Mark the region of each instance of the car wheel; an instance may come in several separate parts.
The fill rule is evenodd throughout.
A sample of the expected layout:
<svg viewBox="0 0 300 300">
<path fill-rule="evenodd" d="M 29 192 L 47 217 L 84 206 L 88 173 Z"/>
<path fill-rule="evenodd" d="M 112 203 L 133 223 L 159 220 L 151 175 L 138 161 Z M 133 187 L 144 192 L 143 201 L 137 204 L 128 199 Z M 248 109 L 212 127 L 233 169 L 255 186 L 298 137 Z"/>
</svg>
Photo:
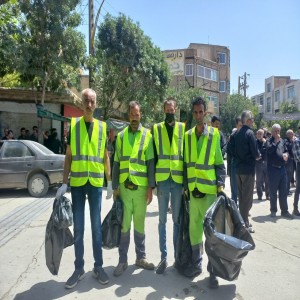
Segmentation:
<svg viewBox="0 0 300 300">
<path fill-rule="evenodd" d="M 34 197 L 42 197 L 46 195 L 48 191 L 49 187 L 49 182 L 47 178 L 44 175 L 40 174 L 36 174 L 31 177 L 30 178 L 28 182 L 28 190 L 30 195 Z"/>
</svg>

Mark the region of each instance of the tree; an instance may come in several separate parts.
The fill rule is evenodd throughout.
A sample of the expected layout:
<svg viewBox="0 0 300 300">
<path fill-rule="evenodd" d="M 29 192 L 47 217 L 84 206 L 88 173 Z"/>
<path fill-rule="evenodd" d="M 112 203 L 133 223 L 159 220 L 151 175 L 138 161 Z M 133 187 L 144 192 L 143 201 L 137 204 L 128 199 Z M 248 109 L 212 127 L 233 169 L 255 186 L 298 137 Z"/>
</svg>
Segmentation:
<svg viewBox="0 0 300 300">
<path fill-rule="evenodd" d="M 92 74 L 94 74 L 95 89 L 100 100 L 99 104 L 103 111 L 103 115 L 104 119 L 113 115 L 114 110 L 119 109 L 123 104 L 126 108 L 130 100 L 138 100 L 142 106 L 144 123 L 150 123 L 152 118 L 151 115 L 155 114 L 158 104 L 162 102 L 170 80 L 169 70 L 160 49 L 152 44 L 150 38 L 145 35 L 138 24 L 133 23 L 131 19 L 122 14 L 116 17 L 107 14 L 104 21 L 99 27 L 96 42 L 95 59 L 90 61 L 94 68 Z"/>
<path fill-rule="evenodd" d="M 19 47 L 19 43 L 24 39 L 22 30 L 20 26 L 20 22 L 18 21 L 21 17 L 19 8 L 17 4 L 17 0 L 11 0 L 9 1 L 2 1 L 0 8 L 0 78 L 8 75 L 8 77 L 3 80 L 0 80 L 0 86 L 10 86 L 11 82 L 10 81 L 12 77 L 15 78 L 16 74 L 13 76 L 9 76 L 11 73 L 14 73 L 16 69 L 16 65 L 18 64 L 18 57 L 21 55 L 18 51 Z"/>
<path fill-rule="evenodd" d="M 83 35 L 74 29 L 80 24 L 81 17 L 75 11 L 76 5 L 81 1 L 77 0 L 24 0 L 19 3 L 21 11 L 25 17 L 25 21 L 22 24 L 26 37 L 25 41 L 20 46 L 22 53 L 22 60 L 19 67 L 22 81 L 36 87 L 41 87 L 42 91 L 42 95 L 41 104 L 44 104 L 45 91 L 49 88 L 54 90 L 60 87 L 72 86 L 79 82 L 79 74 L 80 68 L 83 64 L 86 49 Z"/>
<path fill-rule="evenodd" d="M 228 96 L 227 100 L 222 106 L 220 110 L 221 110 L 221 114 L 220 114 L 222 125 L 223 132 L 227 133 L 229 134 L 235 126 L 235 118 L 242 115 L 240 114 L 245 110 L 251 110 L 253 113 L 255 117 L 255 123 L 261 118 L 259 114 L 258 113 L 258 108 L 253 105 L 251 100 L 248 98 L 243 97 L 242 95 L 237 94 L 233 94 Z"/>
</svg>

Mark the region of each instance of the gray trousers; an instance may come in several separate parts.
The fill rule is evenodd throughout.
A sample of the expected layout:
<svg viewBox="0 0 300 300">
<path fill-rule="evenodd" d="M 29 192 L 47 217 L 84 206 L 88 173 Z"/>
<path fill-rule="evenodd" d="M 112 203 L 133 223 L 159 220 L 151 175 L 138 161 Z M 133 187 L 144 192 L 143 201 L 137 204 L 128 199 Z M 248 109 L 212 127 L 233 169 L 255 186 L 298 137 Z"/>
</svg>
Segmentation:
<svg viewBox="0 0 300 300">
<path fill-rule="evenodd" d="M 249 222 L 248 215 L 253 203 L 253 195 L 255 178 L 254 174 L 246 175 L 238 174 L 236 175 L 237 181 L 238 190 L 239 206 L 239 210 L 242 217 L 245 223 L 246 227 L 249 227 Z"/>
</svg>

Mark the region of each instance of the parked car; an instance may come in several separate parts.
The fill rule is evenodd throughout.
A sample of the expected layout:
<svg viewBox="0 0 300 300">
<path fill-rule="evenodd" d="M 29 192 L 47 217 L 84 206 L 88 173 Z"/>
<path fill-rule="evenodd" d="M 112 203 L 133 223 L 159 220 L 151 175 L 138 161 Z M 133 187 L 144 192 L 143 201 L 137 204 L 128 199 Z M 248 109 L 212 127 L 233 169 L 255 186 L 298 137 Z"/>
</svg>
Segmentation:
<svg viewBox="0 0 300 300">
<path fill-rule="evenodd" d="M 55 154 L 44 146 L 36 142 L 28 140 L 0 140 L 0 188 L 27 188 L 31 196 L 36 197 L 42 197 L 46 195 L 50 185 L 62 182 L 63 178 L 64 159 L 64 155 Z"/>
</svg>

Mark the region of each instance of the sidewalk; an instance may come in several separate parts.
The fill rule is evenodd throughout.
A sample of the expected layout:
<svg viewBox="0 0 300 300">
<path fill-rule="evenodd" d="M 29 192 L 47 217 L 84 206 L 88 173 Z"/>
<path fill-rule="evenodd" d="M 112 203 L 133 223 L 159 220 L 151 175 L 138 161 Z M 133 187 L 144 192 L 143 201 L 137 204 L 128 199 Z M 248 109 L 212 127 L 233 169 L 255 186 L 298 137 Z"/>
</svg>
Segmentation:
<svg viewBox="0 0 300 300">
<path fill-rule="evenodd" d="M 170 213 L 168 217 L 167 236 L 169 266 L 164 275 L 158 275 L 154 272 L 139 269 L 134 265 L 135 259 L 134 243 L 132 235 L 129 251 L 129 268 L 119 277 L 114 277 L 112 273 L 118 262 L 118 249 L 108 250 L 103 250 L 104 262 L 104 268 L 110 279 L 109 284 L 104 286 L 98 283 L 92 276 L 93 263 L 88 204 L 86 208 L 85 254 L 85 266 L 86 276 L 73 290 L 65 290 L 64 283 L 73 272 L 74 251 L 72 246 L 64 250 L 58 276 L 52 276 L 45 265 L 44 242 L 45 227 L 51 212 L 50 209 L 41 216 L 13 240 L 4 247 L 0 248 L 1 266 L 0 283 L 1 290 L 0 299 L 40 300 L 65 299 L 131 299 L 136 300 L 145 299 L 149 300 L 168 299 L 236 299 L 240 300 L 261 299 L 298 299 L 300 292 L 299 272 L 300 268 L 300 218 L 289 220 L 279 217 L 270 219 L 269 201 L 258 201 L 255 193 L 250 219 L 255 231 L 253 237 L 257 247 L 245 257 L 239 277 L 236 281 L 230 282 L 220 279 L 220 287 L 216 290 L 209 290 L 208 285 L 208 274 L 206 270 L 207 258 L 205 254 L 203 262 L 203 273 L 193 280 L 183 277 L 173 268 L 172 229 L 172 221 Z M 156 265 L 160 262 L 160 255 L 158 241 L 158 208 L 157 199 L 156 196 L 148 207 L 146 222 L 146 250 L 148 260 Z M 102 220 L 111 207 L 113 200 L 106 200 L 104 191 L 102 206 Z M 226 193 L 230 195 L 229 177 L 226 181 Z M 292 195 L 289 199 L 289 210 L 292 210 Z"/>
</svg>

